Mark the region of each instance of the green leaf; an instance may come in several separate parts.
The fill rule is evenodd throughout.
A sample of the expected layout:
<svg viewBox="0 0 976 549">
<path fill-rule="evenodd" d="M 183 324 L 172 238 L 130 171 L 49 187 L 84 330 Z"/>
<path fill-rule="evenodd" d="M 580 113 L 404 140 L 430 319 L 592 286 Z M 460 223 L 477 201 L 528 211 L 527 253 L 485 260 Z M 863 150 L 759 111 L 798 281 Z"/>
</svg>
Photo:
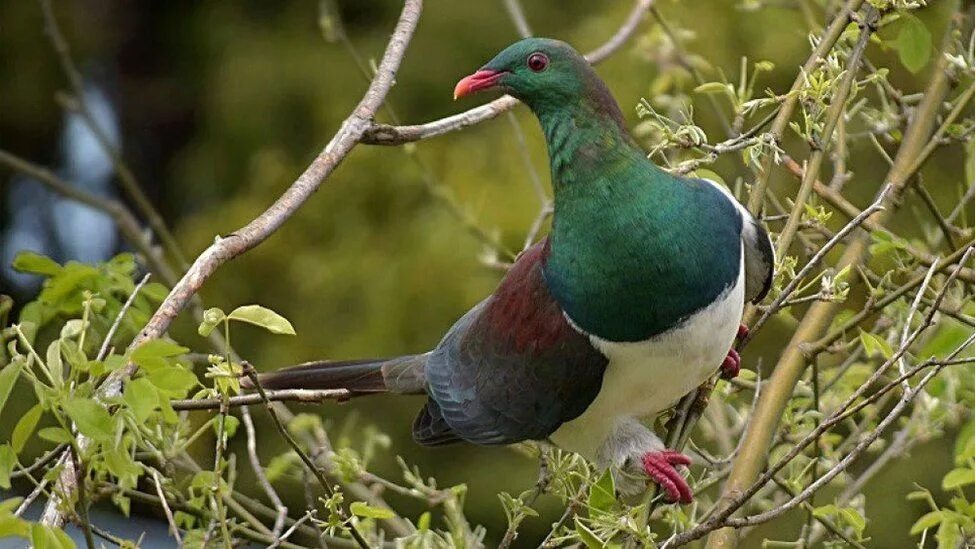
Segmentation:
<svg viewBox="0 0 976 549">
<path fill-rule="evenodd" d="M 842 519 L 845 522 L 855 530 L 859 536 L 862 534 L 866 525 L 866 520 L 858 511 L 849 507 L 840 509 L 839 515 Z"/>
<path fill-rule="evenodd" d="M 20 497 L 12 497 L 0 501 L 0 516 L 14 512 L 17 507 L 21 504 L 24 498 Z M 2 539 L 1 535 L 0 539 Z"/>
<path fill-rule="evenodd" d="M 294 328 L 288 320 L 271 310 L 258 305 L 245 305 L 237 308 L 228 315 L 228 319 L 250 323 L 262 327 L 275 334 L 295 335 Z"/>
<path fill-rule="evenodd" d="M 176 398 L 182 398 L 188 390 L 195 386 L 198 382 L 196 375 L 178 366 L 173 366 L 153 371 L 148 374 L 148 379 L 154 386 Z"/>
<path fill-rule="evenodd" d="M 69 443 L 75 438 L 67 431 L 61 427 L 46 427 L 38 431 L 38 437 L 44 440 L 60 444 L 63 443 Z"/>
<path fill-rule="evenodd" d="M 36 274 L 48 276 L 53 276 L 59 273 L 62 269 L 61 265 L 49 258 L 31 251 L 24 250 L 17 254 L 13 261 L 12 266 L 17 272 Z"/>
<path fill-rule="evenodd" d="M 145 422 L 158 405 L 159 401 L 158 391 L 150 380 L 144 377 L 141 377 L 128 382 L 123 393 L 123 400 L 128 407 L 132 412 L 137 422 L 141 423 Z"/>
<path fill-rule="evenodd" d="M 604 542 L 591 530 L 582 523 L 579 518 L 575 518 L 575 529 L 577 534 L 586 546 L 589 549 L 604 549 Z"/>
<path fill-rule="evenodd" d="M 350 511 L 355 515 L 368 518 L 377 519 L 389 519 L 395 517 L 395 513 L 389 509 L 371 506 L 361 501 L 355 501 L 350 504 Z"/>
<path fill-rule="evenodd" d="M 55 379 L 56 387 L 59 387 L 64 378 L 64 372 L 61 354 L 61 340 L 53 340 L 47 349 L 46 356 L 46 365 L 52 376 Z"/>
<path fill-rule="evenodd" d="M 221 309 L 214 307 L 206 310 L 203 316 L 203 320 L 198 327 L 198 334 L 203 337 L 208 337 L 213 330 L 219 323 L 223 322 L 226 317 L 225 313 Z"/>
<path fill-rule="evenodd" d="M 916 73 L 927 65 L 930 58 L 932 46 L 932 38 L 930 32 L 918 17 L 905 13 L 902 17 L 902 25 L 896 41 L 896 45 L 900 61 L 909 71 Z"/>
<path fill-rule="evenodd" d="M 888 360 L 893 355 L 893 351 L 889 344 L 875 335 L 861 330 L 860 335 L 860 340 L 867 356 L 870 357 L 879 354 Z"/>
<path fill-rule="evenodd" d="M 17 459 L 15 453 L 9 444 L 0 445 L 0 488 L 8 489 L 11 487 L 10 476 L 14 467 L 17 463 Z"/>
<path fill-rule="evenodd" d="M 596 483 L 591 486 L 588 501 L 588 507 L 593 510 L 604 512 L 610 511 L 616 502 L 614 482 L 610 469 L 607 469 Z"/>
<path fill-rule="evenodd" d="M 931 511 L 918 519 L 911 528 L 910 535 L 917 535 L 928 529 L 929 529 L 939 524 L 943 519 L 942 511 Z"/>
<path fill-rule="evenodd" d="M 153 282 L 145 285 L 142 290 L 142 294 L 154 301 L 158 303 L 162 302 L 169 295 L 169 289 L 161 283 Z"/>
<path fill-rule="evenodd" d="M 707 82 L 698 86 L 693 90 L 695 93 L 716 94 L 725 94 L 734 97 L 734 91 L 730 84 L 725 84 L 718 82 Z"/>
<path fill-rule="evenodd" d="M 182 355 L 188 352 L 188 348 L 179 345 L 170 341 L 159 339 L 153 339 L 142 344 L 132 352 L 131 360 L 143 368 L 143 363 L 152 359 L 159 359 Z"/>
<path fill-rule="evenodd" d="M 35 549 L 75 549 L 75 543 L 60 528 L 56 529 L 48 527 L 40 523 L 32 523 L 30 526 L 31 543 Z"/>
<path fill-rule="evenodd" d="M 970 468 L 956 468 L 945 475 L 942 480 L 942 486 L 943 490 L 950 490 L 976 482 L 976 472 Z"/>
<path fill-rule="evenodd" d="M 23 361 L 17 360 L 10 363 L 0 371 L 0 411 L 1 413 L 6 404 L 17 379 L 23 366 Z"/>
<path fill-rule="evenodd" d="M 11 513 L 6 516 L 0 517 L 0 539 L 8 539 L 12 537 L 28 538 L 30 531 L 29 522 L 14 516 Z"/>
<path fill-rule="evenodd" d="M 235 416 L 228 415 L 224 417 L 224 431 L 227 439 L 231 438 L 235 435 L 240 422 Z M 215 418 L 214 417 L 212 426 L 215 434 L 219 434 L 218 432 L 220 425 L 220 419 L 219 416 Z"/>
<path fill-rule="evenodd" d="M 115 476 L 120 479 L 128 479 L 133 481 L 138 478 L 142 470 L 133 460 L 129 452 L 120 447 L 107 450 L 103 453 L 108 470 Z"/>
<path fill-rule="evenodd" d="M 107 442 L 113 438 L 115 423 L 113 418 L 103 406 L 93 399 L 77 397 L 71 399 L 63 405 L 65 410 L 74 422 L 81 433 L 99 442 Z"/>
<path fill-rule="evenodd" d="M 41 404 L 37 404 L 19 419 L 11 435 L 11 444 L 14 451 L 17 455 L 21 452 L 28 439 L 35 429 L 44 410 Z"/>
</svg>

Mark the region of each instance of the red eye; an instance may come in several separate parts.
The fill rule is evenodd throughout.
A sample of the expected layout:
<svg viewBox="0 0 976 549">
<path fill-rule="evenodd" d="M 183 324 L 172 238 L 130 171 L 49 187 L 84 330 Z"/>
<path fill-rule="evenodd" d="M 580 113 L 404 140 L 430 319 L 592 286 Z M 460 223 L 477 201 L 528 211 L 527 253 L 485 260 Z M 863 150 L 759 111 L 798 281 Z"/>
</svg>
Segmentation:
<svg viewBox="0 0 976 549">
<path fill-rule="evenodd" d="M 530 55 L 527 60 L 527 64 L 530 69 L 535 72 L 540 72 L 546 69 L 549 63 L 549 58 L 543 53 L 537 52 Z"/>
</svg>

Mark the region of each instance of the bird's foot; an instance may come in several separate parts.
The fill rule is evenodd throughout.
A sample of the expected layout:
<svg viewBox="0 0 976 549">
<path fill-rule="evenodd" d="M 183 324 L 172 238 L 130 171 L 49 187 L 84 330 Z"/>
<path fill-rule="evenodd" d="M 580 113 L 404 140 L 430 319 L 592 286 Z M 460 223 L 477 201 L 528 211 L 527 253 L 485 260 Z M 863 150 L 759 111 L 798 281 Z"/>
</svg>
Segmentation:
<svg viewBox="0 0 976 549">
<path fill-rule="evenodd" d="M 728 351 L 728 353 L 720 367 L 722 379 L 729 380 L 734 378 L 739 374 L 741 367 L 741 358 L 737 351 L 733 348 Z"/>
<path fill-rule="evenodd" d="M 731 347 L 720 368 L 722 378 L 728 380 L 735 378 L 739 374 L 741 367 L 741 357 L 735 349 Z M 749 329 L 745 324 L 740 324 L 737 333 L 736 338 L 737 342 L 749 336 Z"/>
<path fill-rule="evenodd" d="M 692 490 L 678 470 L 677 465 L 687 466 L 691 464 L 690 458 L 674 450 L 663 450 L 644 454 L 642 458 L 643 468 L 647 475 L 664 490 L 668 500 L 681 503 L 690 503 L 693 498 Z"/>
</svg>

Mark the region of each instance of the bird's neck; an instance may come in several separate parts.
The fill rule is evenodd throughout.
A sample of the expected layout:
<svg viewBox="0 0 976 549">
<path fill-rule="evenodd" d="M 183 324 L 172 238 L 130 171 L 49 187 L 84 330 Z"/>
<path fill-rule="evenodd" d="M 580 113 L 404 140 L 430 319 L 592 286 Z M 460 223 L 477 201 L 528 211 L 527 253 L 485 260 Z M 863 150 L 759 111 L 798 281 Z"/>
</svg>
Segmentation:
<svg viewBox="0 0 976 549">
<path fill-rule="evenodd" d="M 644 154 L 627 131 L 622 113 L 613 98 L 607 92 L 605 96 L 585 97 L 576 104 L 537 108 L 536 112 L 545 136 L 549 153 L 552 181 L 557 198 L 562 188 L 573 186 L 581 182 L 593 181 L 595 176 L 616 171 L 622 165 L 644 160 Z"/>
</svg>

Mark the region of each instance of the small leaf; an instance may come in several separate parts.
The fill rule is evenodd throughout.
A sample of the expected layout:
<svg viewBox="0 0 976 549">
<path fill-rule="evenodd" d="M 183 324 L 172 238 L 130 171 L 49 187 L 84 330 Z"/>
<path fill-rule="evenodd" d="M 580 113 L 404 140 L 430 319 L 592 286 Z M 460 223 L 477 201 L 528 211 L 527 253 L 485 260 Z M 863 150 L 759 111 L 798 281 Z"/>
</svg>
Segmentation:
<svg viewBox="0 0 976 549">
<path fill-rule="evenodd" d="M 586 546 L 589 549 L 603 549 L 604 543 L 596 534 L 582 523 L 579 518 L 575 518 L 575 529 L 577 534 Z"/>
<path fill-rule="evenodd" d="M 734 98 L 734 92 L 732 88 L 729 84 L 725 84 L 718 82 L 707 82 L 698 86 L 693 90 L 695 93 L 716 94 L 731 94 Z"/>
<path fill-rule="evenodd" d="M 43 408 L 41 404 L 37 404 L 21 417 L 17 423 L 11 435 L 11 446 L 16 454 L 20 453 L 30 436 L 34 431 L 38 423 L 43 412 Z"/>
<path fill-rule="evenodd" d="M 942 480 L 942 486 L 943 490 L 950 490 L 976 482 L 976 472 L 970 468 L 956 468 L 945 475 Z"/>
<path fill-rule="evenodd" d="M 235 435 L 240 422 L 235 416 L 228 415 L 224 417 L 224 432 L 227 439 L 231 438 Z M 214 417 L 212 426 L 215 434 L 219 434 L 220 420 L 219 416 L 215 418 Z"/>
<path fill-rule="evenodd" d="M 237 308 L 228 315 L 228 319 L 250 323 L 262 327 L 275 334 L 295 335 L 294 328 L 288 320 L 271 310 L 258 305 L 245 305 Z"/>
<path fill-rule="evenodd" d="M 19 272 L 51 276 L 58 274 L 62 268 L 57 262 L 47 257 L 31 251 L 21 251 L 14 259 L 12 265 L 13 269 Z"/>
<path fill-rule="evenodd" d="M 158 405 L 159 399 L 157 390 L 149 379 L 142 377 L 128 382 L 123 393 L 123 400 L 128 407 L 132 412 L 137 422 L 141 423 L 145 422 Z"/>
<path fill-rule="evenodd" d="M 74 437 L 62 427 L 48 427 L 38 430 L 38 437 L 44 440 L 60 444 L 63 443 L 69 443 L 73 441 Z"/>
<path fill-rule="evenodd" d="M 110 441 L 114 435 L 114 419 L 103 406 L 96 401 L 88 398 L 77 397 L 70 400 L 63 405 L 65 410 L 74 422 L 81 433 L 97 441 L 103 442 Z"/>
<path fill-rule="evenodd" d="M 142 290 L 142 294 L 154 301 L 158 303 L 163 301 L 169 295 L 169 289 L 161 283 L 153 282 L 145 285 Z"/>
<path fill-rule="evenodd" d="M 10 480 L 10 475 L 12 472 L 14 467 L 17 463 L 17 459 L 15 453 L 9 444 L 2 444 L 0 447 L 0 488 L 10 489 L 11 485 Z"/>
<path fill-rule="evenodd" d="M 203 319 L 198 328 L 199 335 L 203 337 L 208 337 L 213 330 L 219 323 L 223 322 L 226 317 L 225 313 L 219 308 L 214 307 L 204 311 Z"/>
<path fill-rule="evenodd" d="M 372 506 L 360 501 L 355 501 L 350 504 L 350 511 L 354 514 L 358 516 L 375 519 L 389 519 L 395 517 L 395 513 L 388 509 Z"/>
<path fill-rule="evenodd" d="M 938 525 L 943 519 L 942 511 L 931 511 L 918 519 L 911 528 L 910 535 L 917 535 L 928 529 Z"/>
<path fill-rule="evenodd" d="M 54 379 L 57 387 L 63 381 L 64 375 L 63 363 L 61 356 L 61 340 L 53 340 L 47 349 L 46 356 L 46 365 L 51 374 Z"/>
<path fill-rule="evenodd" d="M 899 58 L 902 63 L 909 71 L 916 73 L 927 65 L 930 58 L 932 46 L 932 38 L 930 32 L 918 17 L 907 13 L 902 15 L 903 22 L 896 41 Z"/>
<path fill-rule="evenodd" d="M 17 360 L 11 362 L 0 371 L 0 412 L 5 407 L 6 403 L 23 366 L 23 361 Z"/>
<path fill-rule="evenodd" d="M 148 376 L 149 381 L 156 387 L 177 398 L 182 398 L 186 393 L 190 389 L 198 383 L 196 375 L 178 366 L 173 366 L 150 372 Z"/>
<path fill-rule="evenodd" d="M 893 354 L 893 350 L 889 344 L 875 335 L 862 330 L 860 333 L 860 340 L 865 351 L 866 355 L 870 357 L 879 354 L 888 360 Z"/>
<path fill-rule="evenodd" d="M 588 501 L 589 508 L 597 511 L 606 512 L 610 510 L 616 502 L 614 482 L 610 469 L 607 469 L 596 483 L 591 486 Z"/>
<path fill-rule="evenodd" d="M 133 351 L 131 358 L 136 364 L 143 366 L 142 362 L 148 359 L 159 358 L 164 358 L 182 355 L 189 351 L 189 349 L 167 340 L 157 339 L 153 339 L 142 344 Z"/>
</svg>

